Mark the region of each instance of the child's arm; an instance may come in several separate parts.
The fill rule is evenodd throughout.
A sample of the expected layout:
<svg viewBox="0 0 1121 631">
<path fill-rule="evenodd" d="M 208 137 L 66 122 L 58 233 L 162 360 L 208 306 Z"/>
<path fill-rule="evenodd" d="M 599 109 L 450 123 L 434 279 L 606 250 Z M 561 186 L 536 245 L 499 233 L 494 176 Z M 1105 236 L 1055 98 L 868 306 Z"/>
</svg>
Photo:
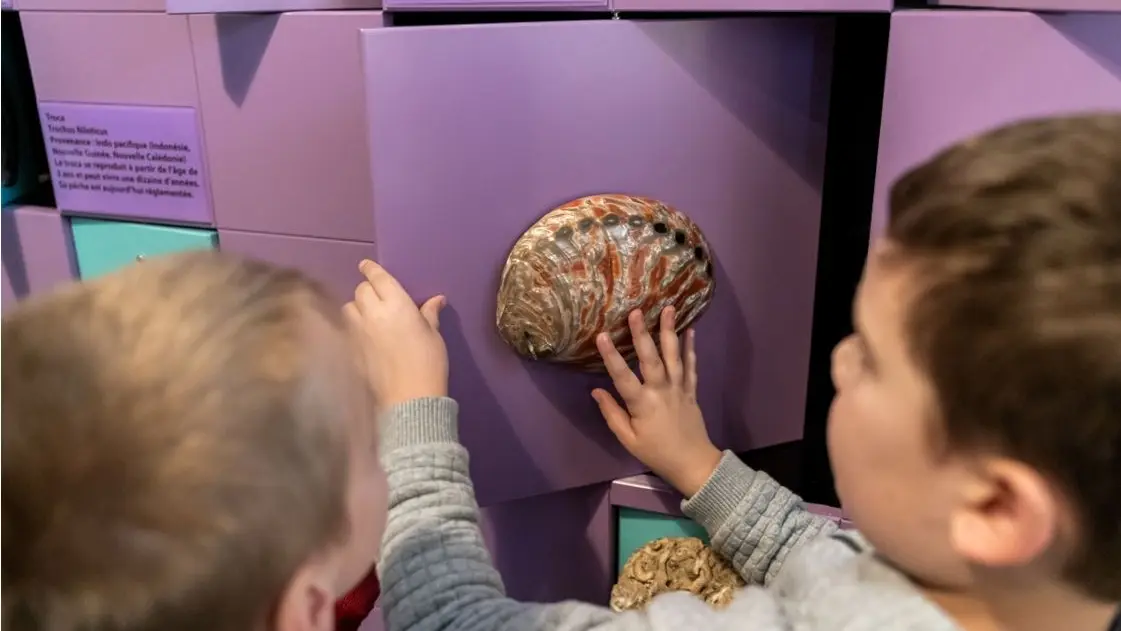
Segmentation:
<svg viewBox="0 0 1121 631">
<path fill-rule="evenodd" d="M 837 531 L 837 524 L 828 518 L 811 513 L 805 508 L 800 498 L 765 473 L 751 469 L 730 451 L 724 453 L 717 466 L 701 489 L 682 503 L 683 512 L 703 526 L 709 534 L 713 548 L 732 563 L 738 572 L 748 583 L 765 584 L 776 576 L 786 558 L 795 549 L 813 538 Z"/>
<path fill-rule="evenodd" d="M 731 453 L 722 453 L 712 444 L 696 397 L 697 367 L 693 330 L 686 333 L 684 348 L 679 350 L 673 307 L 666 308 L 660 316 L 660 349 L 646 328 L 641 312 L 630 313 L 629 323 L 642 377 L 636 376 L 605 333 L 597 337 L 597 346 L 626 409 L 607 392 L 599 389 L 593 393 L 610 428 L 627 450 L 688 498 L 683 504 L 683 510 L 707 529 L 715 549 L 732 563 L 748 583 L 764 583 L 776 575 L 789 552 L 813 537 L 837 529 L 830 520 L 810 514 L 803 506 L 799 498 L 764 473 L 751 470 Z"/>
</svg>

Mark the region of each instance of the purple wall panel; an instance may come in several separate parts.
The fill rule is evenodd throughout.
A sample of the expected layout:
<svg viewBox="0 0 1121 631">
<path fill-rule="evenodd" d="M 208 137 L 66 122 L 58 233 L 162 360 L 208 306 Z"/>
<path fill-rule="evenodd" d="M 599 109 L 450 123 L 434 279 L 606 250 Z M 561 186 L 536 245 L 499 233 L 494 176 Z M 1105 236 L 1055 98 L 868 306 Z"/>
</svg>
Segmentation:
<svg viewBox="0 0 1121 631">
<path fill-rule="evenodd" d="M 359 29 L 381 27 L 384 18 L 376 10 L 345 12 L 311 12 L 264 15 L 195 15 L 190 17 L 216 221 L 221 228 L 374 242 L 369 159 L 365 129 L 364 85 L 358 41 Z"/>
<path fill-rule="evenodd" d="M 43 292 L 76 278 L 77 274 L 70 233 L 65 219 L 55 210 L 27 206 L 5 210 L 2 216 L 3 264 L 5 281 L 4 310 L 8 310 L 14 306 L 14 298 L 21 298 L 33 293 Z"/>
<path fill-rule="evenodd" d="M 219 229 L 219 246 L 222 251 L 234 252 L 273 263 L 297 268 L 324 284 L 342 303 L 351 299 L 355 288 L 361 279 L 357 266 L 363 258 L 375 259 L 375 246 L 370 243 L 254 233 Z"/>
<path fill-rule="evenodd" d="M 1037 11 L 1046 11 L 1067 12 L 1078 11 L 1101 12 L 1121 12 L 1121 0 L 927 0 L 929 4 L 951 7 L 969 7 L 1003 9 L 1017 9 Z"/>
<path fill-rule="evenodd" d="M 608 10 L 609 0 L 383 0 L 383 7 L 388 10 L 432 10 L 439 9 L 462 10 L 480 9 L 499 10 L 534 10 L 595 9 Z"/>
<path fill-rule="evenodd" d="M 1022 118 L 1096 109 L 1121 110 L 1121 15 L 1086 15 L 1076 14 L 1041 16 L 1029 13 L 942 10 L 903 12 L 893 15 L 885 91 L 872 227 L 873 237 L 886 226 L 886 205 L 891 183 L 904 172 L 945 146 L 977 132 Z"/>
<path fill-rule="evenodd" d="M 509 596 L 520 601 L 555 602 L 570 599 L 606 604 L 612 586 L 614 550 L 614 534 L 608 484 L 604 483 L 492 506 L 482 510 L 481 529 L 496 566 L 502 575 Z M 376 609 L 361 627 L 361 631 L 380 631 L 385 628 Z"/>
<path fill-rule="evenodd" d="M 512 242 L 541 214 L 573 197 L 600 192 L 635 193 L 662 199 L 691 215 L 706 233 L 717 258 L 717 296 L 698 328 L 702 401 L 713 436 L 720 445 L 740 450 L 795 440 L 801 437 L 819 216 L 832 30 L 831 19 L 753 19 L 671 22 L 596 21 L 373 30 L 364 33 L 379 260 L 419 299 L 444 292 L 450 300 L 444 328 L 452 361 L 452 391 L 464 407 L 462 438 L 473 454 L 473 475 L 483 505 L 622 477 L 642 470 L 607 430 L 588 392 L 605 379 L 519 359 L 499 340 L 494 327 L 496 289 L 501 268 Z"/>
<path fill-rule="evenodd" d="M 18 0 L 18 10 L 23 11 L 54 11 L 87 12 L 164 12 L 166 0 Z"/>
<path fill-rule="evenodd" d="M 163 105 L 196 107 L 198 103 L 194 66 L 186 17 L 149 13 L 32 12 L 21 16 L 37 98 L 43 101 L 98 103 L 121 105 Z"/>
<path fill-rule="evenodd" d="M 745 11 L 790 12 L 874 12 L 891 11 L 895 0 L 612 0 L 612 9 L 620 11 Z"/>
<path fill-rule="evenodd" d="M 368 9 L 378 9 L 382 4 L 377 0 L 166 0 L 166 11 L 170 14 L 208 14 L 231 13 L 278 13 L 290 11 L 326 11 Z"/>
</svg>

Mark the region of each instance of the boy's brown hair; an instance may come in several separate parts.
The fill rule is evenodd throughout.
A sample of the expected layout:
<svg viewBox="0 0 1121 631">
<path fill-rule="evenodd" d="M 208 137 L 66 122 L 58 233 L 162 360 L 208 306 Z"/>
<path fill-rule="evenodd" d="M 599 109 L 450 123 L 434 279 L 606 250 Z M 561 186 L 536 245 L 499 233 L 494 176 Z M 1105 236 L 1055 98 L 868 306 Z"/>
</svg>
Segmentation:
<svg viewBox="0 0 1121 631">
<path fill-rule="evenodd" d="M 346 533 L 347 431 L 344 406 L 360 379 L 312 338 L 320 330 L 344 328 L 340 310 L 319 286 L 296 272 L 218 253 L 199 252 L 155 259 L 26 303 L 4 319 L 2 335 L 2 426 L 3 626 L 7 629 L 150 631 L 242 630 L 260 628 L 300 565 Z"/>
<path fill-rule="evenodd" d="M 917 276 L 906 329 L 911 354 L 930 377 L 937 395 L 942 433 L 951 449 L 993 449 L 1033 466 L 1055 484 L 1075 507 L 1081 537 L 1064 577 L 1089 595 L 1112 601 L 1121 598 L 1121 296 L 1121 114 L 1087 114 L 1019 122 L 989 132 L 948 149 L 899 179 L 891 193 L 888 238 Z"/>
</svg>

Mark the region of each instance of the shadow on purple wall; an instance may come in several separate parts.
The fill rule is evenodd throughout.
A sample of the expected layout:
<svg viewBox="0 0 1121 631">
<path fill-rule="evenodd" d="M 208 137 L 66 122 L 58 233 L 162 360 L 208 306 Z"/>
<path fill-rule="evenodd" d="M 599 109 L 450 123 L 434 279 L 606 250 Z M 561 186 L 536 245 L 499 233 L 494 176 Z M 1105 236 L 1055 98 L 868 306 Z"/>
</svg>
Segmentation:
<svg viewBox="0 0 1121 631">
<path fill-rule="evenodd" d="M 1049 25 L 1099 64 L 1102 68 L 1121 81 L 1121 37 L 1116 29 L 1102 28 L 1102 16 L 1076 15 L 1047 16 L 1043 18 Z"/>
<path fill-rule="evenodd" d="M 249 15 L 224 14 L 214 16 L 216 23 L 223 82 L 226 92 L 237 105 L 242 105 L 264 56 L 270 41 L 280 19 L 281 14 L 253 14 Z"/>
</svg>

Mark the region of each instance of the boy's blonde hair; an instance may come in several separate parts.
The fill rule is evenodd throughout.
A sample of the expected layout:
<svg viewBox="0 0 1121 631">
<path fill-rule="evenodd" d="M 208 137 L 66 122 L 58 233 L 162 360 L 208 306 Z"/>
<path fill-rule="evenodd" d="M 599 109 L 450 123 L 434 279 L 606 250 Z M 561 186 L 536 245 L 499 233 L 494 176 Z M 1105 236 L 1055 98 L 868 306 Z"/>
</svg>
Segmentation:
<svg viewBox="0 0 1121 631">
<path fill-rule="evenodd" d="M 911 354 L 930 377 L 937 395 L 940 433 L 949 449 L 992 449 L 1035 467 L 1063 492 L 1076 510 L 1081 540 L 1065 571 L 1068 580 L 1086 593 L 1110 601 L 1121 598 L 1121 172 L 1121 114 L 1097 114 L 1024 121 L 997 129 L 948 149 L 901 178 L 892 191 L 888 237 L 917 275 L 906 328 Z"/>
<path fill-rule="evenodd" d="M 345 330 L 340 311 L 319 286 L 293 271 L 210 251 L 154 259 L 94 281 L 27 302 L 4 319 L 2 333 L 2 427 L 3 627 L 11 630 L 216 631 L 260 628 L 302 562 L 346 534 L 347 406 L 360 379 L 350 358 L 332 356 L 315 336 L 319 330 Z"/>
</svg>

